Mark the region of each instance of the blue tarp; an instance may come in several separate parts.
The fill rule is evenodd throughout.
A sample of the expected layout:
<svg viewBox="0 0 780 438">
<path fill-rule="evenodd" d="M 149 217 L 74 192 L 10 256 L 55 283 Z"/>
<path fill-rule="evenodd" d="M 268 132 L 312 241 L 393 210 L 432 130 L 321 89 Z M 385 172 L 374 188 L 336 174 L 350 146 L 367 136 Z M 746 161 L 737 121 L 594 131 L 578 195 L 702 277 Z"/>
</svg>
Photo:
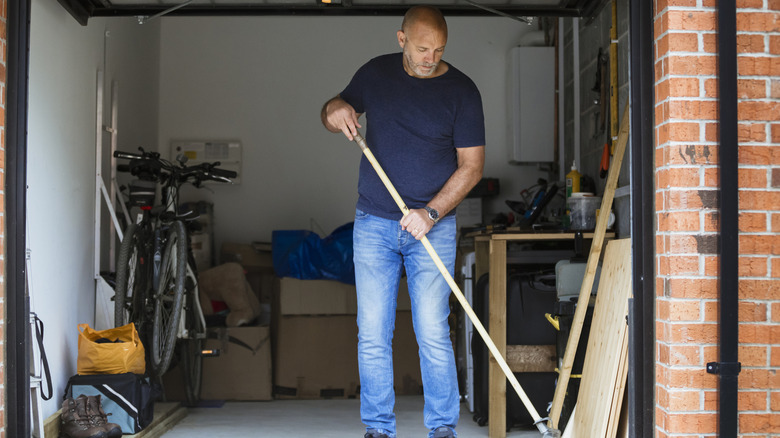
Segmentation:
<svg viewBox="0 0 780 438">
<path fill-rule="evenodd" d="M 322 238 L 317 234 L 308 230 L 275 230 L 272 234 L 272 253 L 274 269 L 277 276 L 304 279 L 326 279 L 335 280 L 354 285 L 355 281 L 352 240 L 353 221 L 335 229 L 329 236 Z"/>
</svg>

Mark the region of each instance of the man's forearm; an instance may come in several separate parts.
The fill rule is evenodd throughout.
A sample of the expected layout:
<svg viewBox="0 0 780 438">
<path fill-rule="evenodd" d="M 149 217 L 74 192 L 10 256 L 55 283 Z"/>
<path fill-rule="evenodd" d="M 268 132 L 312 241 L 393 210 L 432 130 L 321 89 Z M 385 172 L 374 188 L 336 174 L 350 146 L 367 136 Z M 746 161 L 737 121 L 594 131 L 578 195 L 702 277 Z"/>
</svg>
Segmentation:
<svg viewBox="0 0 780 438">
<path fill-rule="evenodd" d="M 440 217 L 444 216 L 457 206 L 468 194 L 475 185 L 482 179 L 483 167 L 480 162 L 480 165 L 474 165 L 462 166 L 457 169 L 447 181 L 439 192 L 428 204 L 439 212 Z"/>
</svg>

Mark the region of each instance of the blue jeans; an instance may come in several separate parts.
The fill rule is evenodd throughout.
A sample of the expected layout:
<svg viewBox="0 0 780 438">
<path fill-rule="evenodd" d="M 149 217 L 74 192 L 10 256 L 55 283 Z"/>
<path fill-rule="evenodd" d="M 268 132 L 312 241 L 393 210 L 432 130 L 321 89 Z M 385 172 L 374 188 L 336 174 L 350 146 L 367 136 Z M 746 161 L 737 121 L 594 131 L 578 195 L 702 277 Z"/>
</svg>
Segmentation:
<svg viewBox="0 0 780 438">
<path fill-rule="evenodd" d="M 394 409 L 395 396 L 393 388 L 392 340 L 395 322 L 398 288 L 403 269 L 405 267 L 411 303 L 413 324 L 419 348 L 420 363 L 424 392 L 424 424 L 430 430 L 446 425 L 454 430 L 459 417 L 459 394 L 455 362 L 448 321 L 450 288 L 421 242 L 416 240 L 409 232 L 402 230 L 399 222 L 376 217 L 358 210 L 355 218 L 353 240 L 358 306 L 358 351 L 361 403 L 361 418 L 367 429 L 387 434 L 391 438 L 397 436 Z M 453 275 L 456 252 L 456 225 L 454 215 L 441 219 L 426 235 L 445 266 Z"/>
</svg>

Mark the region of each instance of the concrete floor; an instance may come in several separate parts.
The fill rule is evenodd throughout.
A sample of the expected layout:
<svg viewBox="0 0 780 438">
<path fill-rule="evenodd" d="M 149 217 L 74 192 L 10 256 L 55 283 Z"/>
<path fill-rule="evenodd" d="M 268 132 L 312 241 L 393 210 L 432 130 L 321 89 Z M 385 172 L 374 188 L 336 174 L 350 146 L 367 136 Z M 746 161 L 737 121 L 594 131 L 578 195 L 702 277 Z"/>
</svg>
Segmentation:
<svg viewBox="0 0 780 438">
<path fill-rule="evenodd" d="M 247 437 L 278 438 L 301 438 L 306 437 L 329 438 L 362 438 L 365 430 L 359 418 L 359 399 L 333 399 L 329 400 L 277 400 L 266 402 L 228 402 L 220 407 L 208 407 L 190 408 L 189 415 L 161 438 L 240 438 Z M 398 438 L 425 438 L 428 432 L 422 424 L 423 396 L 399 396 L 396 402 Z M 460 423 L 457 429 L 459 438 L 471 438 L 488 437 L 488 426 L 480 427 L 474 422 L 466 404 L 462 404 Z M 513 430 L 507 434 L 507 438 L 531 437 L 538 438 L 542 435 L 536 429 L 526 430 Z"/>
</svg>

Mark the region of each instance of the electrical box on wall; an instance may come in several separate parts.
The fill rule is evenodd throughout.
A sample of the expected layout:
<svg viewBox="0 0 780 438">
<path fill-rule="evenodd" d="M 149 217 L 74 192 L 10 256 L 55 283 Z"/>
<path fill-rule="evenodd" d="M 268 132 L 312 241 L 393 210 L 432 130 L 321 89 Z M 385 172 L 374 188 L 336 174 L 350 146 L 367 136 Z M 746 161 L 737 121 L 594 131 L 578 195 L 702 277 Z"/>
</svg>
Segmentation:
<svg viewBox="0 0 780 438">
<path fill-rule="evenodd" d="M 509 162 L 515 164 L 553 162 L 555 149 L 554 138 L 555 69 L 554 47 L 513 47 L 510 52 L 511 63 L 509 84 L 510 126 L 510 153 Z"/>
<path fill-rule="evenodd" d="M 240 141 L 224 140 L 203 141 L 199 140 L 190 141 L 184 140 L 173 140 L 171 143 L 171 157 L 175 157 L 182 153 L 188 159 L 186 165 L 190 166 L 199 164 L 205 162 L 211 163 L 216 162 L 220 163 L 218 167 L 227 170 L 235 171 L 238 175 L 233 181 L 236 184 L 240 182 L 241 174 L 242 147 Z"/>
</svg>

